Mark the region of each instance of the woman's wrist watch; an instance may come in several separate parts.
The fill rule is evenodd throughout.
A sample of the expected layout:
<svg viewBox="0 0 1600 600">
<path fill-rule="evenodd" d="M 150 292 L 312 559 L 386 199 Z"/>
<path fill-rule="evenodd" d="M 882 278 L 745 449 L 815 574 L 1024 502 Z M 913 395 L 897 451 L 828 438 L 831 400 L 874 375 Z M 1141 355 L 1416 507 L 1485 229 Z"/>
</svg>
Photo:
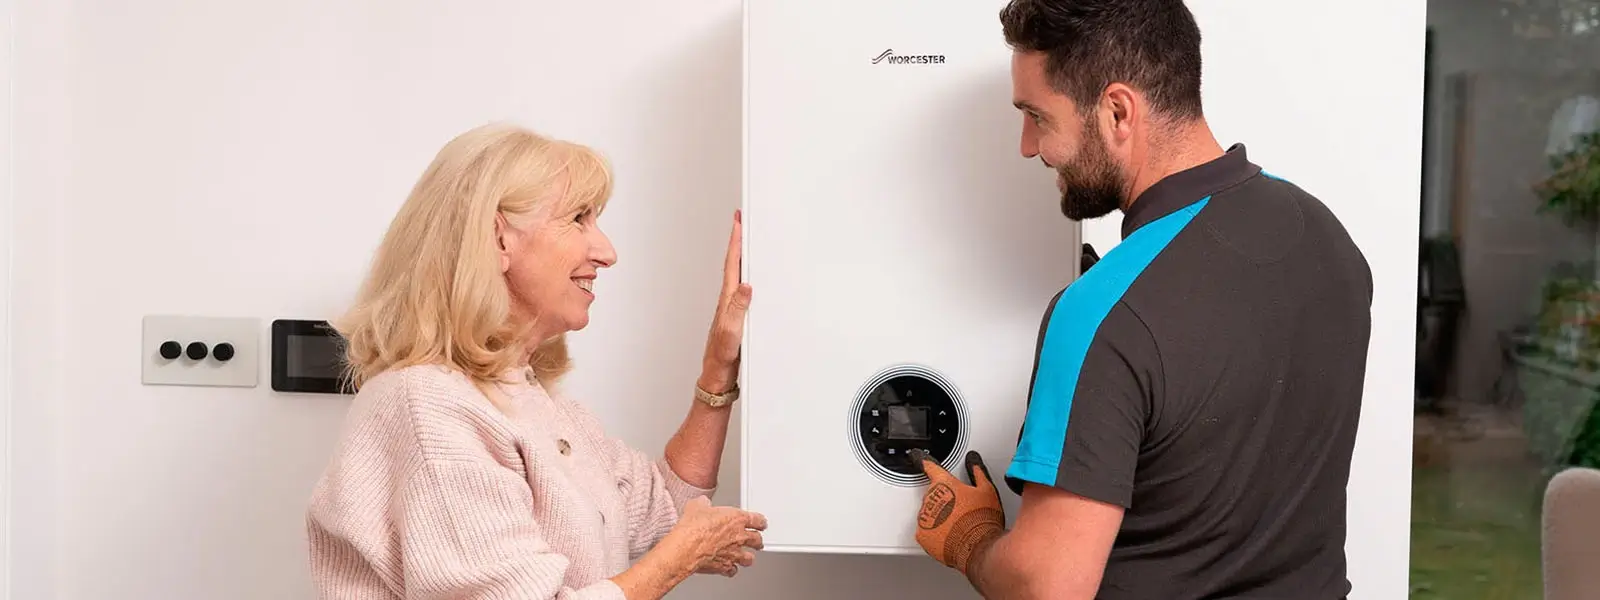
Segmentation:
<svg viewBox="0 0 1600 600">
<path fill-rule="evenodd" d="M 728 390 L 719 394 L 713 394 L 697 384 L 695 388 L 695 399 L 710 406 L 719 408 L 729 405 L 739 398 L 739 389 L 736 383 L 730 386 Z"/>
</svg>

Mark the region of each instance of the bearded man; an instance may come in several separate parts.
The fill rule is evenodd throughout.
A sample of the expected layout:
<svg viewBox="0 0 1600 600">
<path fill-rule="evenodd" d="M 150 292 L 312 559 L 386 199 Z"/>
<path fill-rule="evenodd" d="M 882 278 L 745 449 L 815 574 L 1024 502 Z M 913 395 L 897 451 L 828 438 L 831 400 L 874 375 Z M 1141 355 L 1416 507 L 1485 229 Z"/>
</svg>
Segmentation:
<svg viewBox="0 0 1600 600">
<path fill-rule="evenodd" d="M 1012 0 L 999 16 L 1013 53 L 1013 102 L 1023 117 L 1020 151 L 1057 172 L 1062 211 L 1068 219 L 1086 220 L 1121 211 L 1122 241 L 1047 304 L 1019 441 L 1003 480 L 1022 503 L 1008 531 L 996 487 L 980 456 L 967 454 L 967 484 L 927 459 L 922 463 L 931 480 L 917 517 L 917 540 L 931 557 L 962 572 L 983 597 L 1073 599 L 1345 598 L 1352 589 L 1346 573 L 1346 489 L 1361 407 L 1371 323 L 1372 278 L 1368 263 L 1335 215 L 1314 195 L 1250 162 L 1243 145 L 1221 147 L 1202 113 L 1200 32 L 1181 0 Z"/>
</svg>

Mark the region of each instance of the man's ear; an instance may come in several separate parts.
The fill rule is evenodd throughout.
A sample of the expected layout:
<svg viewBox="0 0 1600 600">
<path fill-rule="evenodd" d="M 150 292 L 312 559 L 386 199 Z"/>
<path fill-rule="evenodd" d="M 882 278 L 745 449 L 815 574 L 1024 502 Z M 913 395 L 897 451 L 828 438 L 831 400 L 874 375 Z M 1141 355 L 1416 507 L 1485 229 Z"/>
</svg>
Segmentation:
<svg viewBox="0 0 1600 600">
<path fill-rule="evenodd" d="M 495 238 L 500 259 L 502 273 L 508 272 L 510 265 L 510 255 L 506 238 L 509 228 L 508 224 L 503 213 L 496 211 L 494 224 L 495 228 Z"/>
<path fill-rule="evenodd" d="M 1110 143 L 1116 144 L 1132 137 L 1134 130 L 1144 116 L 1141 112 L 1142 107 L 1138 102 L 1138 96 L 1127 84 L 1113 83 L 1106 88 L 1103 100 L 1106 111 L 1106 121 L 1102 124 L 1107 134 L 1111 136 Z"/>
</svg>

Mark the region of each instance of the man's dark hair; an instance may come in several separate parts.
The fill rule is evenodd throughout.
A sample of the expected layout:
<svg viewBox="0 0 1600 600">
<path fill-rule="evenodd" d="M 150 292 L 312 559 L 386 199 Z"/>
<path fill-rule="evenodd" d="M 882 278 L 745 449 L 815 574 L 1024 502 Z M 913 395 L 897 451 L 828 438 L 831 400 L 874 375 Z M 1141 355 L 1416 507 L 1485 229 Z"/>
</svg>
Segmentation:
<svg viewBox="0 0 1600 600">
<path fill-rule="evenodd" d="M 1155 111 L 1177 120 L 1201 117 L 1200 81 L 1201 77 L 1200 33 L 1194 18 L 1182 0 L 1012 0 L 999 12 L 1005 40 L 1016 51 L 1044 53 L 1046 74 L 1053 88 L 1073 100 L 1082 112 L 1090 111 L 1107 85 L 1118 81 L 1129 85 L 1148 95 Z"/>
</svg>

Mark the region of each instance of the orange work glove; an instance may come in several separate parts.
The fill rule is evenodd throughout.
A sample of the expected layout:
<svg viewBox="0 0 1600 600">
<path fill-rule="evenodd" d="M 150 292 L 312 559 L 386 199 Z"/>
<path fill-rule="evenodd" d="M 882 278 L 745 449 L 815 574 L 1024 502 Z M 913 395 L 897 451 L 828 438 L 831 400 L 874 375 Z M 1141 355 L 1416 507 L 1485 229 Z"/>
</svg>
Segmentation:
<svg viewBox="0 0 1600 600">
<path fill-rule="evenodd" d="M 921 463 L 930 480 L 918 517 L 917 541 L 932 558 L 967 575 L 968 567 L 979 552 L 984 550 L 1004 532 L 1005 517 L 998 492 L 980 455 L 974 451 L 968 451 L 965 461 L 967 476 L 975 485 L 967 485 L 941 467 L 924 453 L 914 450 L 912 457 Z"/>
</svg>

